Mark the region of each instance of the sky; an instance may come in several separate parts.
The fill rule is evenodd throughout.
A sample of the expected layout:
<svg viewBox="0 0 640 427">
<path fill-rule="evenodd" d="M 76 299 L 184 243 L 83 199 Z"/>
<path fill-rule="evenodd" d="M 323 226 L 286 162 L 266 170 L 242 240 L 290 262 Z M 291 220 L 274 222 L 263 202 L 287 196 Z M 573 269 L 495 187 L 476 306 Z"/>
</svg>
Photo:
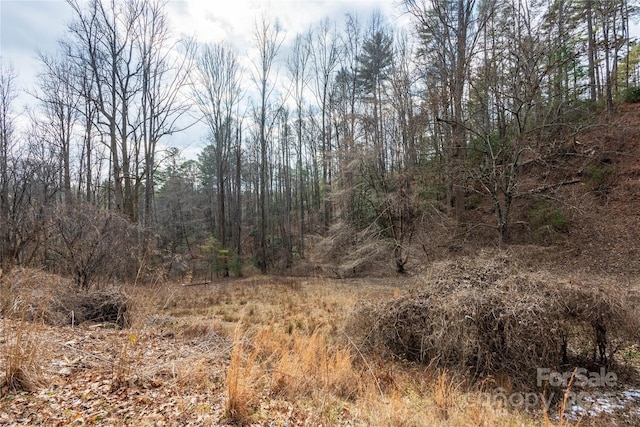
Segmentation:
<svg viewBox="0 0 640 427">
<path fill-rule="evenodd" d="M 217 42 L 226 40 L 241 51 L 248 50 L 252 42 L 252 34 L 256 19 L 264 15 L 276 18 L 285 32 L 285 45 L 299 33 L 306 31 L 313 24 L 325 17 L 334 18 L 341 25 L 346 13 L 355 13 L 366 22 L 373 12 L 378 10 L 392 22 L 404 18 L 396 0 L 168 0 L 167 10 L 173 35 L 194 36 L 199 42 Z M 56 51 L 58 40 L 64 36 L 69 23 L 73 18 L 71 7 L 63 0 L 0 0 L 0 54 L 4 67 L 11 66 L 17 76 L 16 85 L 22 91 L 16 103 L 18 108 L 34 104 L 33 98 L 24 91 L 35 87 L 40 66 L 36 52 L 51 53 Z M 198 151 L 205 145 L 203 131 L 197 129 L 181 136 L 187 141 L 181 141 L 181 145 L 187 145 L 187 150 Z"/>
<path fill-rule="evenodd" d="M 310 25 L 317 23 L 325 17 L 334 18 L 338 24 L 342 24 L 346 13 L 357 14 L 365 25 L 372 13 L 378 10 L 386 17 L 389 23 L 399 27 L 409 26 L 409 17 L 402 12 L 401 0 L 169 0 L 167 7 L 171 28 L 175 35 L 194 36 L 199 42 L 215 42 L 226 40 L 236 47 L 242 56 L 251 47 L 253 30 L 256 19 L 264 15 L 276 18 L 286 34 L 285 45 L 293 40 L 297 34 L 306 31 Z M 0 55 L 4 67 L 11 66 L 17 76 L 16 85 L 21 91 L 15 106 L 20 109 L 25 105 L 34 105 L 34 99 L 24 91 L 35 88 L 40 66 L 36 52 L 51 53 L 55 52 L 58 40 L 64 36 L 68 24 L 73 18 L 71 7 L 63 0 L 0 0 Z M 164 141 L 168 145 L 182 146 L 191 151 L 186 157 L 193 158 L 205 144 L 206 130 L 196 128 L 174 137 L 182 140 Z M 637 36 L 640 32 L 636 22 L 632 27 L 632 35 Z"/>
</svg>

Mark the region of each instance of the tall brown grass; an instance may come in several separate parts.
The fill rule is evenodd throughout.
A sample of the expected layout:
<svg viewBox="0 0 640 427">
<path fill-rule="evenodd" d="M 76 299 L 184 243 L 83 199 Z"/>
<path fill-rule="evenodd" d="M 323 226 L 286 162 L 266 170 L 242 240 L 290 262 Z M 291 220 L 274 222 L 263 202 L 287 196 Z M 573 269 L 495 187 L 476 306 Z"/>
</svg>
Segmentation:
<svg viewBox="0 0 640 427">
<path fill-rule="evenodd" d="M 437 416 L 443 419 L 448 419 L 452 410 L 453 411 L 459 398 L 459 389 L 461 385 L 461 382 L 452 377 L 447 371 L 440 371 L 435 376 L 431 385 L 431 397 L 435 406 Z"/>
<path fill-rule="evenodd" d="M 166 336 L 183 343 L 196 343 L 198 351 L 191 351 L 185 360 L 167 361 L 155 369 L 163 374 L 154 378 L 180 386 L 225 393 L 223 422 L 244 425 L 281 424 L 332 425 L 421 426 L 514 426 L 555 425 L 552 419 L 492 404 L 482 397 L 482 391 L 469 386 L 451 372 L 444 369 L 436 371 L 423 364 L 405 361 L 361 349 L 343 333 L 343 324 L 358 300 L 387 301 L 405 296 L 407 289 L 385 283 L 349 283 L 324 279 L 280 283 L 274 278 L 226 281 L 209 287 L 158 286 L 153 289 L 131 289 L 134 310 L 133 329 L 160 330 L 149 335 Z M 123 380 L 135 375 L 139 348 L 144 347 L 144 341 L 124 343 L 122 356 Z M 146 339 L 140 331 L 139 340 Z"/>
<path fill-rule="evenodd" d="M 257 379 L 256 376 L 258 367 L 256 362 L 257 356 L 257 351 L 253 350 L 248 355 L 245 351 L 245 343 L 239 326 L 237 327 L 226 376 L 227 398 L 225 405 L 225 416 L 228 421 L 244 425 L 250 422 L 253 411 L 253 406 L 258 398 L 254 393 L 254 383 Z"/>
<path fill-rule="evenodd" d="M 13 322 L 3 319 L 2 353 L 4 372 L 4 377 L 0 379 L 0 392 L 5 390 L 9 392 L 22 391 L 32 391 L 43 384 L 43 373 L 40 365 L 39 354 L 39 346 L 36 328 L 35 324 L 27 322 L 23 318 L 17 322 Z"/>
<path fill-rule="evenodd" d="M 310 334 L 304 332 L 296 331 L 290 334 L 279 332 L 273 328 L 265 328 L 258 333 L 255 340 L 256 345 L 270 368 L 270 384 L 271 392 L 278 396 L 288 399 L 295 399 L 303 396 L 312 398 L 322 394 L 331 394 L 347 400 L 352 400 L 357 397 L 360 387 L 360 369 L 354 366 L 351 349 L 343 345 L 330 345 L 328 336 L 321 330 L 317 329 Z"/>
</svg>

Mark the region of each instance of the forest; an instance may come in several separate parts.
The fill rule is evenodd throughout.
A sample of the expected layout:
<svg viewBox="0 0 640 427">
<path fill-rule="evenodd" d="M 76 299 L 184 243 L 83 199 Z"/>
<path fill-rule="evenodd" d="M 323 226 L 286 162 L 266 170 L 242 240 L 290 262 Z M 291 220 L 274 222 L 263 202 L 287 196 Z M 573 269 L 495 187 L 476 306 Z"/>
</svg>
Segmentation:
<svg viewBox="0 0 640 427">
<path fill-rule="evenodd" d="M 65 0 L 72 15 L 53 52 L 36 52 L 40 66 L 37 84 L 26 89 L 34 108 L 19 107 L 18 71 L 3 62 L 0 67 L 0 425 L 203 425 L 494 426 L 640 425 L 640 231 L 637 205 L 640 195 L 640 47 L 635 36 L 640 6 L 633 0 L 404 0 L 396 3 L 396 17 L 375 12 L 320 19 L 300 34 L 287 34 L 277 16 L 262 15 L 254 23 L 249 45 L 233 40 L 211 43 L 172 32 L 170 2 L 163 0 Z M 200 129 L 204 141 L 195 154 L 185 147 Z"/>
<path fill-rule="evenodd" d="M 282 272 L 305 260 L 308 246 L 324 242 L 325 257 L 354 253 L 351 271 L 357 275 L 367 249 L 383 251 L 392 271 L 404 272 L 416 232 L 446 224 L 451 241 L 462 240 L 469 229 L 482 227 L 494 230 L 488 242 L 501 245 L 519 241 L 513 233 L 512 205 L 532 192 L 523 190 L 522 174 L 529 166 L 548 163 L 569 138 L 590 127 L 597 112 L 614 110 L 620 100 L 638 100 L 640 48 L 629 31 L 639 11 L 632 1 L 583 1 L 407 0 L 397 5 L 398 13 L 409 15 L 411 26 L 396 27 L 378 12 L 365 17 L 348 14 L 341 20 L 322 20 L 284 45 L 285 35 L 276 18 L 256 19 L 249 53 L 241 52 L 229 42 L 206 44 L 170 33 L 165 2 L 144 0 L 69 2 L 74 14 L 55 54 L 39 54 L 41 65 L 38 86 L 27 89 L 39 106 L 25 113 L 16 107 L 15 71 L 4 63 L 0 80 L 0 264 L 42 267 L 73 276 L 85 288 L 96 276 L 131 278 L 185 256 L 204 259 L 217 275 L 239 274 L 243 265 L 251 265 L 263 272 Z M 179 148 L 166 145 L 197 123 L 206 127 L 206 143 L 195 159 L 184 158 Z M 468 208 L 481 203 L 490 205 L 491 218 L 474 219 Z"/>
</svg>

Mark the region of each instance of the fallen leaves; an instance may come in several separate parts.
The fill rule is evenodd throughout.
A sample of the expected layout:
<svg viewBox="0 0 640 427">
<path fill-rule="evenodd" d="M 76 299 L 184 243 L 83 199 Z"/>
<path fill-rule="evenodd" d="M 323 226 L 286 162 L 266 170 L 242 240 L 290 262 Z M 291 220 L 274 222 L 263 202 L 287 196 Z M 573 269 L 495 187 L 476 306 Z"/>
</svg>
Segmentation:
<svg viewBox="0 0 640 427">
<path fill-rule="evenodd" d="M 39 425 L 55 426 L 78 425 L 216 425 L 220 419 L 224 401 L 222 382 L 226 361 L 223 348 L 217 352 L 208 344 L 206 353 L 200 350 L 198 343 L 164 338 L 151 329 L 133 332 L 93 327 L 67 328 L 50 327 L 39 329 L 40 359 L 44 373 L 44 385 L 34 392 L 7 393 L 0 397 L 0 425 Z M 182 376 L 184 372 L 192 373 L 199 365 L 198 376 L 193 383 L 201 383 L 202 376 L 211 375 L 215 380 L 208 382 L 209 387 L 192 387 Z M 0 327 L 10 327 L 11 321 L 4 319 Z"/>
</svg>

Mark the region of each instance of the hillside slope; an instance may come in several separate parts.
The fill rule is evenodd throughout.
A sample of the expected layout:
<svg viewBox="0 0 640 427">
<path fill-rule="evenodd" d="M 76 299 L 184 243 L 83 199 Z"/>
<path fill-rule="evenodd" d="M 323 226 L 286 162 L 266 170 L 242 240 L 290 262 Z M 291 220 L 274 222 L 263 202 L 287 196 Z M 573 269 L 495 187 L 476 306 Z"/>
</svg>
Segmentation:
<svg viewBox="0 0 640 427">
<path fill-rule="evenodd" d="M 517 184 L 509 218 L 509 240 L 507 245 L 500 244 L 493 202 L 486 190 L 473 176 L 480 175 L 478 171 L 469 170 L 465 224 L 461 227 L 455 223 L 443 200 L 421 200 L 420 213 L 409 243 L 403 242 L 403 250 L 408 255 L 407 274 L 417 276 L 430 269 L 433 262 L 471 256 L 494 251 L 506 252 L 514 260 L 529 268 L 570 273 L 589 273 L 608 276 L 627 277 L 640 275 L 640 104 L 620 104 L 614 113 L 595 114 L 578 125 L 568 125 L 549 136 L 549 141 L 538 141 L 539 146 L 522 161 L 517 173 Z M 306 257 L 292 273 L 348 277 L 362 276 L 371 277 L 392 276 L 397 274 L 394 262 L 394 242 L 377 234 L 361 232 L 342 223 L 322 235 L 308 236 Z M 419 194 L 421 182 L 416 180 L 414 193 Z"/>
<path fill-rule="evenodd" d="M 556 173 L 567 182 L 579 180 L 576 184 L 561 186 L 549 194 L 555 205 L 565 213 L 570 222 L 567 233 L 557 244 L 557 251 L 553 251 L 552 258 L 560 267 L 601 274 L 628 275 L 640 275 L 640 104 L 622 104 L 613 115 L 602 115 L 597 123 L 575 136 L 568 149 L 558 157 L 558 169 Z"/>
</svg>

